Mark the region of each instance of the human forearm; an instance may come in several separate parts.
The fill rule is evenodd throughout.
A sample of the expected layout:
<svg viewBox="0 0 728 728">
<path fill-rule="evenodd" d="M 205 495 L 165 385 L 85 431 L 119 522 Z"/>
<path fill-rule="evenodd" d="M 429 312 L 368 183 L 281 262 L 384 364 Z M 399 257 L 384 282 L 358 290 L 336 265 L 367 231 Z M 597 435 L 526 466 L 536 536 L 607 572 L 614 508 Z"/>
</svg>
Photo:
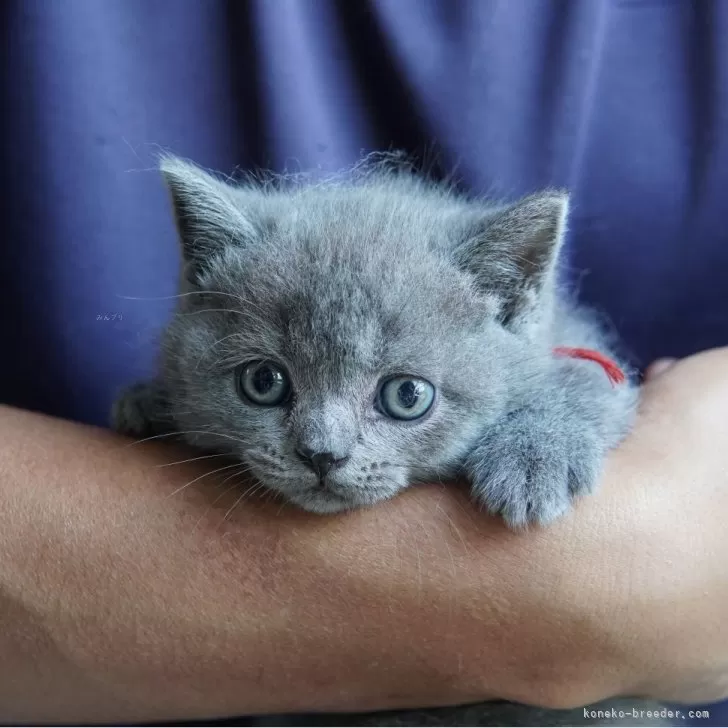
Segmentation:
<svg viewBox="0 0 728 728">
<path fill-rule="evenodd" d="M 0 545 L 0 593 L 5 624 L 0 636 L 0 715 L 7 720 L 54 721 L 131 721 L 325 709 L 346 710 L 467 702 L 491 696 L 550 703 L 576 683 L 566 667 L 574 639 L 594 637 L 592 626 L 574 629 L 567 611 L 540 609 L 544 593 L 554 589 L 553 572 L 565 569 L 557 538 L 547 550 L 530 553 L 532 539 L 512 535 L 497 521 L 475 511 L 458 489 L 422 488 L 375 509 L 336 518 L 315 517 L 265 500 L 245 499 L 234 509 L 239 490 L 215 501 L 229 484 L 215 487 L 214 476 L 183 486 L 216 466 L 215 459 L 168 465 L 191 457 L 168 446 L 133 445 L 111 434 L 14 410 L 0 409 Z M 577 616 L 585 613 L 586 592 L 569 573 L 559 588 Z"/>
<path fill-rule="evenodd" d="M 240 491 L 219 497 L 210 477 L 178 489 L 215 466 L 215 459 L 160 467 L 191 456 L 166 446 L 132 445 L 110 434 L 0 407 L 0 716 L 7 721 L 143 721 L 321 709 L 354 710 L 473 701 L 491 696 L 555 706 L 575 705 L 621 693 L 642 692 L 661 698 L 708 700 L 727 693 L 720 661 L 727 652 L 721 622 L 728 600 L 724 561 L 725 470 L 717 444 L 725 441 L 723 410 L 728 393 L 709 389 L 696 411 L 692 382 L 710 379 L 700 370 L 686 378 L 689 386 L 652 397 L 633 437 L 611 457 L 601 492 L 579 503 L 574 513 L 546 530 L 517 535 L 475 510 L 458 488 L 418 488 L 374 509 L 332 518 L 312 516 L 269 502 L 245 499 L 231 512 Z M 691 418 L 708 422 L 708 435 L 690 442 Z M 688 455 L 699 448 L 703 456 L 697 470 Z M 684 501 L 685 487 L 692 487 L 693 499 Z"/>
<path fill-rule="evenodd" d="M 402 500 L 397 507 L 355 515 L 346 519 L 321 519 L 250 499 L 228 513 L 238 496 L 232 493 L 210 506 L 220 492 L 205 478 L 176 493 L 183 484 L 216 467 L 207 460 L 160 468 L 190 455 L 164 446 L 133 446 L 110 434 L 14 410 L 0 408 L 0 613 L 4 623 L 0 635 L 0 714 L 5 721 L 119 721 L 185 718 L 270 711 L 365 708 L 484 698 L 485 684 L 469 666 L 458 681 L 452 655 L 431 656 L 448 621 L 430 585 L 438 580 L 448 589 L 462 569 L 435 555 L 445 526 L 432 507 L 439 495 Z M 410 590 L 422 588 L 422 608 L 412 614 Z M 463 639 L 467 624 L 450 624 L 454 639 Z M 410 578 L 419 568 L 424 585 Z"/>
</svg>

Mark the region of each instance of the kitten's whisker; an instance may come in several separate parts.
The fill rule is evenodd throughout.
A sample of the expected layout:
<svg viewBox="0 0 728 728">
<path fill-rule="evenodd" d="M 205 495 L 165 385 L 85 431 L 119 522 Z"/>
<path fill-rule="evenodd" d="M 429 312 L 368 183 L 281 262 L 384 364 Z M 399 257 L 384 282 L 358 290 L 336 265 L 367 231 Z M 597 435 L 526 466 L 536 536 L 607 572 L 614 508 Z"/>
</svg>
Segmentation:
<svg viewBox="0 0 728 728">
<path fill-rule="evenodd" d="M 255 316 L 249 312 L 241 311 L 237 309 L 215 308 L 205 308 L 203 309 L 198 309 L 193 311 L 177 312 L 173 315 L 180 316 L 192 316 L 207 313 L 222 313 L 227 314 L 231 313 L 245 317 L 247 317 L 253 321 L 259 321 L 258 317 Z"/>
<path fill-rule="evenodd" d="M 226 521 L 242 501 L 243 499 L 248 498 L 266 486 L 261 482 L 259 481 L 256 483 L 241 494 L 240 496 L 226 513 L 222 520 Z"/>
<path fill-rule="evenodd" d="M 228 493 L 238 487 L 240 483 L 235 482 L 227 488 L 210 503 L 203 514 L 198 520 L 193 529 L 193 533 L 213 506 L 223 498 Z M 221 486 L 233 478 L 239 477 L 250 471 L 252 469 L 241 464 L 240 463 L 240 468 L 222 480 L 218 485 Z"/>
<path fill-rule="evenodd" d="M 147 442 L 159 439 L 173 437 L 178 437 L 180 433 L 176 432 L 171 432 L 167 433 L 163 433 L 135 440 L 134 441 L 123 446 L 123 448 L 128 448 Z"/>
<path fill-rule="evenodd" d="M 250 443 L 238 437 L 236 437 L 225 433 L 221 433 L 211 429 L 201 429 L 199 430 L 180 430 L 178 434 L 200 434 L 211 435 L 215 437 L 218 437 L 235 442 L 245 447 Z"/>
<path fill-rule="evenodd" d="M 237 507 L 240 503 L 245 497 L 245 493 L 242 493 L 230 508 L 225 514 L 221 522 L 225 522 L 232 513 Z"/>
<path fill-rule="evenodd" d="M 248 443 L 239 438 L 224 433 L 220 433 L 212 430 L 182 430 L 168 433 L 164 433 L 136 440 L 123 446 L 125 448 L 131 447 L 142 443 L 154 440 L 171 437 L 178 437 L 184 434 L 196 434 L 211 435 L 231 440 L 246 446 Z"/>
<path fill-rule="evenodd" d="M 116 297 L 125 300 L 152 301 L 170 300 L 195 295 L 218 295 L 231 297 L 241 302 L 245 301 L 238 295 L 221 291 L 211 290 L 201 290 L 199 291 L 191 291 L 167 296 L 153 297 L 139 297 L 116 294 Z"/>
<path fill-rule="evenodd" d="M 243 333 L 239 332 L 235 332 L 219 339 L 212 344 L 207 351 L 202 354 L 198 359 L 193 371 L 197 371 L 201 362 L 206 356 L 209 351 L 211 351 L 220 344 L 225 341 L 235 337 L 241 337 Z M 221 361 L 224 357 L 217 360 L 210 365 L 210 368 L 213 368 L 217 363 Z"/>
<path fill-rule="evenodd" d="M 214 454 L 210 454 L 197 456 L 182 460 L 157 465 L 154 467 L 162 468 L 194 462 L 200 460 L 213 458 L 218 457 L 222 457 L 227 454 L 221 453 L 216 453 Z"/>
<path fill-rule="evenodd" d="M 257 480 L 257 484 L 244 492 L 245 497 L 250 498 L 254 495 L 262 491 L 268 491 L 268 489 L 263 482 Z"/>
<path fill-rule="evenodd" d="M 247 465 L 241 463 L 241 469 L 228 476 L 221 481 L 221 485 L 233 478 L 238 477 L 244 475 L 252 470 L 253 470 L 253 466 Z M 235 487 L 239 484 L 235 483 L 233 487 Z"/>
<path fill-rule="evenodd" d="M 209 471 L 195 478 L 179 488 L 173 491 L 172 493 L 165 497 L 165 499 L 170 498 L 202 479 L 219 472 L 235 467 L 239 467 L 239 463 L 233 463 L 211 471 Z"/>
<path fill-rule="evenodd" d="M 194 533 L 214 505 L 232 490 L 236 488 L 238 484 L 234 483 L 227 488 L 210 503 L 205 510 L 203 514 L 198 520 L 192 530 L 193 534 Z"/>
<path fill-rule="evenodd" d="M 239 483 L 235 482 L 223 490 L 223 492 L 219 495 L 211 502 L 210 506 L 213 506 L 221 500 L 226 495 L 233 490 L 239 487 Z M 236 477 L 240 475 L 237 471 L 231 475 L 233 476 L 228 476 L 227 480 L 232 477 L 232 478 Z"/>
</svg>

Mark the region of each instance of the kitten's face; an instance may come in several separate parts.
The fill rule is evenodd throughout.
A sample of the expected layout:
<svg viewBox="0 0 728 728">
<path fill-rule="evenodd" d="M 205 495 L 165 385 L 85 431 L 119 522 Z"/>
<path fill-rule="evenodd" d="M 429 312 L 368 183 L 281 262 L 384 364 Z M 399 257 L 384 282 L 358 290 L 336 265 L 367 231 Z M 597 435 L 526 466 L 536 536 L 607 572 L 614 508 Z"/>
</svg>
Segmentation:
<svg viewBox="0 0 728 728">
<path fill-rule="evenodd" d="M 199 207 L 210 181 L 192 184 L 184 177 L 183 201 L 177 200 L 182 236 L 205 248 L 204 265 L 198 266 L 197 247 L 186 255 L 194 279 L 166 336 L 164 373 L 177 426 L 192 444 L 233 454 L 267 487 L 307 510 L 322 513 L 342 511 L 389 498 L 414 481 L 450 478 L 484 427 L 502 412 L 510 382 L 524 374 L 527 344 L 496 321 L 497 298 L 485 292 L 454 258 L 453 204 L 388 190 L 313 191 L 288 197 L 281 194 L 251 200 L 251 194 L 215 187 Z"/>
<path fill-rule="evenodd" d="M 368 252 L 346 260 L 326 260 L 320 247 L 299 248 L 290 240 L 283 251 L 277 244 L 243 259 L 230 252 L 218 271 L 205 278 L 204 290 L 219 292 L 187 296 L 184 311 L 172 328 L 177 387 L 180 430 L 209 430 L 222 436 L 194 436 L 193 441 L 234 453 L 261 482 L 302 507 L 317 512 L 333 512 L 387 499 L 416 479 L 449 477 L 492 410 L 500 407 L 504 370 L 502 363 L 509 353 L 508 337 L 489 321 L 487 302 L 476 295 L 465 275 L 437 260 Z"/>
</svg>

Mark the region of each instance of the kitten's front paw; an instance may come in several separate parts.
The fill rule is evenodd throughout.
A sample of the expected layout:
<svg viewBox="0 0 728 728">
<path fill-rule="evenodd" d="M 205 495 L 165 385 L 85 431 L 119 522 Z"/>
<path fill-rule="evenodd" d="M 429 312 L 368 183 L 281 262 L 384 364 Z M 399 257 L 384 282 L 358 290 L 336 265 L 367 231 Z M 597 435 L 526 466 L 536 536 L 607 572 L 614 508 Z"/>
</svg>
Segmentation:
<svg viewBox="0 0 728 728">
<path fill-rule="evenodd" d="M 139 438 L 146 438 L 161 434 L 169 430 L 162 425 L 165 419 L 164 399 L 156 384 L 143 382 L 139 382 L 126 389 L 114 403 L 112 408 L 111 419 L 112 428 L 119 433 Z"/>
<path fill-rule="evenodd" d="M 546 524 L 563 515 L 569 508 L 573 497 L 591 492 L 597 483 L 605 453 L 586 422 L 551 422 L 541 413 L 524 410 L 513 413 L 482 440 L 466 461 L 466 471 L 471 479 L 473 495 L 492 513 L 501 515 L 510 527 L 519 527 L 531 523 Z"/>
</svg>

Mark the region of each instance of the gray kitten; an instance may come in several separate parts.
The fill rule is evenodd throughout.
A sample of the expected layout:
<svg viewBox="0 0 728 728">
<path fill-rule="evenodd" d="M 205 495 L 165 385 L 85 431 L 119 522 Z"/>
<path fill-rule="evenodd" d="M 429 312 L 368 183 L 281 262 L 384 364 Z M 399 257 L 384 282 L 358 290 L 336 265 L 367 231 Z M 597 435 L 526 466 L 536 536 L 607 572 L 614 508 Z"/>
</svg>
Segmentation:
<svg viewBox="0 0 728 728">
<path fill-rule="evenodd" d="M 335 513 L 387 500 L 412 483 L 468 476 L 474 500 L 515 527 L 532 523 L 546 524 L 566 512 L 573 498 L 595 488 L 606 452 L 629 431 L 638 392 L 629 382 L 615 387 L 598 364 L 555 355 L 554 347 L 585 347 L 615 357 L 610 342 L 591 316 L 560 294 L 556 277 L 568 206 L 567 194 L 550 190 L 509 205 L 492 205 L 458 196 L 450 188 L 425 182 L 406 171 L 382 164 L 362 165 L 346 176 L 318 183 L 228 184 L 179 159 L 166 158 L 161 167 L 172 197 L 185 261 L 178 311 L 165 333 L 160 373 L 155 381 L 134 386 L 114 405 L 114 428 L 137 437 L 176 432 L 190 445 L 237 458 L 266 486 L 302 508 L 317 513 Z M 438 724 L 473 725 L 493 718 L 493 706 L 479 712 L 438 714 Z M 535 720 L 525 708 L 520 721 Z"/>
</svg>

